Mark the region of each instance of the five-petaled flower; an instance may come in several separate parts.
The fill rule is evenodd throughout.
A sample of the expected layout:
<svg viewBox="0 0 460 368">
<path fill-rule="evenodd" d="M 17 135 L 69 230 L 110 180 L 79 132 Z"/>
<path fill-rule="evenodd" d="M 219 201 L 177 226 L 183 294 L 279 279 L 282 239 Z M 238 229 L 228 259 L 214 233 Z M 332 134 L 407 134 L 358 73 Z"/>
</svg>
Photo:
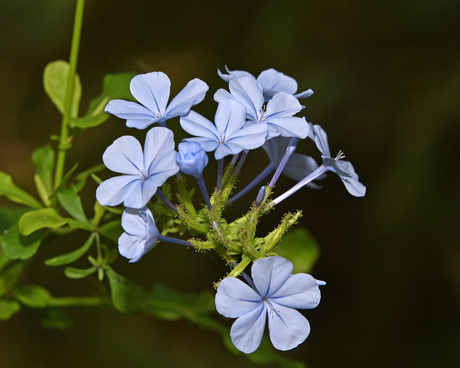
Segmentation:
<svg viewBox="0 0 460 368">
<path fill-rule="evenodd" d="M 232 78 L 229 83 L 230 93 L 223 89 L 219 89 L 214 95 L 214 100 L 220 103 L 226 99 L 235 100 L 243 104 L 246 108 L 248 125 L 256 125 L 265 122 L 268 126 L 268 131 L 267 140 L 277 136 L 307 138 L 309 131 L 309 125 L 305 118 L 294 117 L 294 115 L 304 108 L 294 96 L 284 92 L 277 93 L 264 105 L 263 87 L 252 77 Z"/>
<path fill-rule="evenodd" d="M 215 151 L 215 158 L 218 160 L 230 154 L 234 155 L 246 150 L 254 149 L 263 145 L 265 141 L 267 132 L 267 126 L 265 123 L 255 124 L 250 126 L 246 125 L 246 110 L 245 106 L 238 102 L 230 99 L 225 99 L 219 103 L 215 117 L 215 125 L 211 122 L 199 114 L 192 110 L 188 116 L 180 118 L 180 124 L 185 131 L 192 135 L 197 136 L 197 138 L 187 138 L 186 141 L 194 141 L 199 143 L 206 152 Z"/>
<path fill-rule="evenodd" d="M 309 309 L 314 308 L 320 303 L 320 293 L 319 286 L 326 283 L 316 280 L 311 276 L 303 273 L 292 275 L 293 266 L 291 262 L 279 256 L 260 259 L 254 262 L 251 271 L 254 285 L 249 286 L 237 278 L 227 277 L 219 284 L 215 300 L 217 311 L 225 317 L 237 319 L 232 326 L 230 333 L 233 344 L 241 351 L 245 353 L 251 353 L 257 349 L 262 339 L 265 326 L 266 317 L 268 317 L 270 339 L 275 348 L 279 350 L 289 350 L 294 348 L 304 341 L 310 333 L 310 325 L 306 318 L 294 309 Z"/>
<path fill-rule="evenodd" d="M 285 92 L 299 99 L 311 96 L 314 92 L 310 89 L 296 94 L 298 86 L 295 79 L 275 70 L 276 69 L 271 68 L 261 72 L 257 79 L 249 72 L 237 70 L 231 71 L 225 66 L 226 70 L 228 74 L 224 74 L 218 70 L 218 74 L 224 81 L 228 82 L 234 78 L 247 77 L 251 77 L 257 80 L 257 81 L 263 88 L 263 94 L 266 101 L 272 98 L 277 92 Z"/>
<path fill-rule="evenodd" d="M 142 105 L 133 102 L 121 100 L 111 100 L 105 108 L 105 112 L 127 120 L 126 125 L 132 127 L 139 129 L 144 129 L 154 123 L 158 122 L 160 126 L 166 126 L 166 120 L 179 116 L 186 116 L 190 111 L 191 107 L 201 102 L 204 98 L 206 93 L 209 88 L 206 83 L 196 78 L 190 81 L 172 100 L 167 107 L 171 82 L 167 75 L 162 72 L 152 72 L 145 74 L 137 75 L 132 80 L 130 86 L 131 93 Z"/>
<path fill-rule="evenodd" d="M 125 232 L 119 237 L 118 244 L 119 253 L 126 258 L 130 259 L 130 263 L 139 261 L 145 253 L 147 253 L 155 244 L 160 238 L 160 234 L 156 226 L 151 211 L 145 207 L 144 208 L 138 209 L 127 208 L 123 213 L 122 218 L 122 226 Z"/>
<path fill-rule="evenodd" d="M 103 155 L 103 161 L 106 167 L 115 172 L 126 174 L 108 179 L 100 184 L 96 192 L 96 197 L 99 203 L 104 206 L 114 206 L 123 202 L 124 206 L 138 209 L 144 207 L 153 196 L 161 185 L 171 176 L 180 171 L 176 163 L 176 152 L 174 148 L 173 131 L 163 127 L 154 127 L 147 133 L 143 152 L 139 141 L 131 136 L 123 136 L 114 141 L 106 150 Z"/>
</svg>

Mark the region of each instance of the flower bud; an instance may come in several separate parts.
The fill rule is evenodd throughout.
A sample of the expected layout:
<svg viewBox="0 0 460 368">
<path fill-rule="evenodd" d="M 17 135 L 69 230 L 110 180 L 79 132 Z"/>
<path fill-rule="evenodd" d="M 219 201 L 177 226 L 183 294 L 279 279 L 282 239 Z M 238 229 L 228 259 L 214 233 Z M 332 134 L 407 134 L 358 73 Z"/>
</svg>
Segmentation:
<svg viewBox="0 0 460 368">
<path fill-rule="evenodd" d="M 197 178 L 201 177 L 204 169 L 208 163 L 208 157 L 207 155 L 199 143 L 191 141 L 192 142 L 183 142 L 178 145 L 178 153 L 176 157 L 176 162 L 182 172 L 188 175 L 193 176 Z"/>
</svg>

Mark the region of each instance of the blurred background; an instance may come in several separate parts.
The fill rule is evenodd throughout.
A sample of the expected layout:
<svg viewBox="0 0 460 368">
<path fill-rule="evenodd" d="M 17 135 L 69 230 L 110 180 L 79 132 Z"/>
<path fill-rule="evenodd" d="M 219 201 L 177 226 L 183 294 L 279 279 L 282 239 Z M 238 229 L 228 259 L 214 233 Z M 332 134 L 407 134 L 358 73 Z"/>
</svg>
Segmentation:
<svg viewBox="0 0 460 368">
<path fill-rule="evenodd" d="M 325 281 L 320 307 L 304 312 L 313 329 L 305 343 L 284 356 L 302 361 L 312 368 L 345 367 L 372 367 L 423 368 L 460 366 L 460 318 L 459 169 L 458 165 L 460 98 L 460 2 L 456 0 L 397 1 L 393 0 L 295 0 L 109 1 L 86 0 L 78 69 L 83 84 L 82 115 L 91 99 L 100 94 L 102 78 L 106 73 L 163 71 L 172 79 L 172 96 L 196 76 L 211 86 L 206 99 L 195 109 L 212 120 L 216 105 L 211 97 L 217 89 L 228 87 L 215 72 L 223 68 L 247 70 L 255 75 L 271 67 L 297 79 L 300 92 L 311 87 L 316 93 L 302 102 L 307 120 L 322 126 L 328 132 L 332 155 L 342 149 L 367 187 L 366 198 L 350 197 L 337 177 L 329 174 L 321 191 L 304 190 L 284 202 L 261 223 L 262 231 L 270 231 L 287 210 L 304 209 L 300 224 L 310 230 L 321 246 L 321 255 L 312 275 Z M 215 367 L 256 367 L 242 356 L 232 356 L 212 332 L 201 330 L 185 322 L 163 322 L 144 315 L 130 316 L 108 310 L 76 308 L 68 311 L 75 322 L 72 330 L 45 330 L 32 310 L 23 309 L 19 315 L 0 323 L 0 358 L 2 367 Z M 30 156 L 35 147 L 48 143 L 50 135 L 59 133 L 61 116 L 42 90 L 42 71 L 49 61 L 69 58 L 75 0 L 0 0 L 0 170 L 10 173 L 17 185 L 35 194 Z M 136 265 L 119 258 L 114 269 L 148 289 L 157 282 L 164 282 L 182 292 L 207 290 L 225 272 L 210 257 L 163 243 Z M 45 267 L 43 260 L 72 249 L 85 240 L 74 237 L 61 244 L 53 243 L 41 250 L 24 275 L 24 281 L 46 286 L 54 295 L 93 294 L 97 288 L 88 280 L 67 280 L 61 267 Z M 68 164 L 78 161 L 81 171 L 100 162 L 104 149 L 121 135 L 130 134 L 143 139 L 144 133 L 127 128 L 121 120 L 114 117 L 78 138 L 68 156 Z M 266 157 L 263 152 L 250 153 L 243 169 L 240 185 L 249 182 Z M 245 212 L 255 192 L 228 212 L 229 219 Z M 300 144 L 297 151 L 320 158 L 311 141 Z M 96 184 L 88 185 L 85 206 L 90 214 Z M 285 177 L 277 186 L 278 193 L 295 184 Z M 207 177 L 208 188 L 216 184 L 212 164 Z M 111 176 L 107 170 L 101 176 Z"/>
</svg>

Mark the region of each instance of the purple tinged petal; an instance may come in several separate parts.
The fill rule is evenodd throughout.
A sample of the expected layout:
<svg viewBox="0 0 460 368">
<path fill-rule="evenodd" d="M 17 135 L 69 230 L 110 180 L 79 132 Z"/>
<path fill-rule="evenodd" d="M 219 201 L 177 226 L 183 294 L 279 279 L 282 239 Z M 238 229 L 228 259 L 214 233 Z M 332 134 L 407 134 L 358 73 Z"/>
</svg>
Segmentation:
<svg viewBox="0 0 460 368">
<path fill-rule="evenodd" d="M 138 176 L 127 175 L 110 178 L 100 184 L 96 191 L 96 198 L 99 203 L 103 206 L 115 206 L 119 204 L 125 200 L 131 194 L 134 189 L 141 181 Z"/>
<path fill-rule="evenodd" d="M 280 256 L 276 256 L 274 257 L 269 257 L 257 260 L 253 265 L 251 271 L 254 283 L 260 295 L 269 297 L 281 287 L 291 275 L 293 268 L 292 262 Z"/>
<path fill-rule="evenodd" d="M 198 113 L 192 111 L 185 117 L 180 117 L 180 123 L 181 127 L 188 133 L 192 135 L 200 137 L 204 137 L 213 140 L 218 141 L 218 134 L 216 126 L 211 122 Z M 207 149 L 204 150 L 208 151 Z"/>
<path fill-rule="evenodd" d="M 286 307 L 298 309 L 311 309 L 316 307 L 319 303 L 321 297 L 319 287 L 316 280 L 311 275 L 300 273 L 289 277 L 287 281 L 274 293 L 270 296 L 269 300 Z"/>
<path fill-rule="evenodd" d="M 142 158 L 143 157 L 142 148 L 138 140 L 131 136 L 122 136 L 114 141 L 105 151 L 103 155 L 103 161 L 106 167 L 112 171 L 125 174 L 138 175 L 144 170 L 144 164 Z"/>
<path fill-rule="evenodd" d="M 171 82 L 165 73 L 161 72 L 152 72 L 150 73 L 138 75 L 133 78 L 130 84 L 130 88 L 132 95 L 155 115 L 161 118 L 165 115 L 166 106 L 169 98 Z"/>
<path fill-rule="evenodd" d="M 235 99 L 241 103 L 246 107 L 248 116 L 250 117 L 250 120 L 259 121 L 261 109 L 263 105 L 264 101 L 263 92 L 263 88 L 257 82 L 254 78 L 248 77 L 244 77 L 232 79 L 229 83 L 229 88 L 231 93 L 235 98 Z"/>
<path fill-rule="evenodd" d="M 128 101 L 120 100 L 111 100 L 106 106 L 104 111 L 107 113 L 112 114 L 120 118 L 127 120 L 126 125 L 129 127 L 140 129 L 144 129 L 148 126 L 158 121 L 159 117 L 155 115 L 148 109 L 141 105 L 137 103 Z"/>
<path fill-rule="evenodd" d="M 188 82 L 188 83 L 173 99 L 170 103 L 166 111 L 165 115 L 169 118 L 179 116 L 183 116 L 187 115 L 190 111 L 191 107 L 201 102 L 204 98 L 209 88 L 207 84 L 201 80 L 196 78 Z"/>
<path fill-rule="evenodd" d="M 274 347 L 279 350 L 286 351 L 294 348 L 304 341 L 308 336 L 310 332 L 310 325 L 306 318 L 300 313 L 294 309 L 284 307 L 275 303 L 272 304 L 274 309 L 268 310 L 268 315 L 270 339 Z"/>
<path fill-rule="evenodd" d="M 215 300 L 217 312 L 228 318 L 237 318 L 257 308 L 261 303 L 262 297 L 250 287 L 242 281 L 233 277 L 226 277 L 219 285 Z"/>
<path fill-rule="evenodd" d="M 366 187 L 356 179 L 344 177 L 340 177 L 346 187 L 346 188 L 350 194 L 356 197 L 361 197 L 365 196 L 366 191 Z"/>
<path fill-rule="evenodd" d="M 258 122 L 260 123 L 249 124 L 245 126 L 245 127 L 234 133 L 227 139 L 227 143 L 233 143 L 242 146 L 245 150 L 249 150 L 254 149 L 260 147 L 264 144 L 266 140 L 267 128 L 267 124 L 264 122 Z"/>
<path fill-rule="evenodd" d="M 266 307 L 262 302 L 257 308 L 243 315 L 236 320 L 232 326 L 230 331 L 230 335 L 233 343 L 237 349 L 247 354 L 254 352 L 260 345 L 265 327 L 266 315 Z"/>
</svg>

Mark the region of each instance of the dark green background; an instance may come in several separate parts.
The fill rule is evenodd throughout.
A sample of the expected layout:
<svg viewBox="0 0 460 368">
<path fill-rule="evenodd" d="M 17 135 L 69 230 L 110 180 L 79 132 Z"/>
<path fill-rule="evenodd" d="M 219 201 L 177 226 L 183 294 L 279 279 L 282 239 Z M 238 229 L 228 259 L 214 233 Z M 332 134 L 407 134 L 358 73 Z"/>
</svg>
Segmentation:
<svg viewBox="0 0 460 368">
<path fill-rule="evenodd" d="M 172 79 L 172 95 L 178 92 L 191 78 L 199 77 L 211 86 L 206 100 L 196 108 L 211 119 L 215 105 L 211 95 L 226 84 L 217 77 L 216 68 L 245 69 L 255 74 L 272 67 L 298 79 L 300 91 L 311 87 L 316 94 L 304 101 L 306 119 L 327 130 L 333 155 L 342 148 L 369 190 L 365 198 L 351 198 L 338 178 L 330 174 L 321 191 L 304 190 L 281 204 L 261 226 L 270 231 L 286 210 L 304 209 L 300 224 L 308 227 L 321 245 L 322 253 L 313 275 L 326 281 L 319 308 L 304 313 L 312 325 L 312 333 L 304 344 L 284 356 L 304 360 L 309 367 L 386 367 L 409 368 L 458 367 L 460 363 L 460 249 L 458 225 L 460 80 L 460 3 L 456 0 L 416 0 L 234 1 L 87 1 L 78 68 L 83 83 L 82 114 L 90 99 L 100 94 L 101 81 L 105 73 L 163 71 Z M 245 358 L 228 353 L 216 335 L 182 322 L 161 322 L 142 315 L 128 316 L 100 309 L 70 309 L 76 325 L 68 331 L 43 330 L 33 312 L 26 309 L 0 325 L 0 366 L 5 367 L 214 367 L 253 366 Z M 30 152 L 60 130 L 60 116 L 42 90 L 42 70 L 50 60 L 68 59 L 75 1 L 56 0 L 0 0 L 0 170 L 10 173 L 18 185 L 34 193 Z M 183 292 L 207 289 L 225 272 L 208 256 L 163 243 L 136 265 L 119 258 L 115 269 L 148 289 L 157 281 L 165 282 Z M 32 263 L 22 280 L 46 286 L 54 295 L 91 294 L 96 290 L 92 282 L 66 280 L 61 268 L 44 267 L 42 260 L 74 248 L 84 240 L 74 237 L 47 246 Z M 99 162 L 105 148 L 118 136 L 129 133 L 141 138 L 145 133 L 126 128 L 121 120 L 111 117 L 105 124 L 84 134 L 76 141 L 68 162 L 79 161 L 81 170 Z M 243 170 L 243 185 L 265 161 L 264 153 L 251 153 Z M 311 142 L 304 142 L 298 150 L 320 158 Z M 241 208 L 230 210 L 229 217 L 245 212 L 251 197 L 241 201 Z M 88 187 L 85 200 L 90 214 L 95 184 Z M 284 178 L 277 188 L 279 192 L 293 184 Z M 207 176 L 208 187 L 213 187 L 214 176 Z"/>
</svg>

